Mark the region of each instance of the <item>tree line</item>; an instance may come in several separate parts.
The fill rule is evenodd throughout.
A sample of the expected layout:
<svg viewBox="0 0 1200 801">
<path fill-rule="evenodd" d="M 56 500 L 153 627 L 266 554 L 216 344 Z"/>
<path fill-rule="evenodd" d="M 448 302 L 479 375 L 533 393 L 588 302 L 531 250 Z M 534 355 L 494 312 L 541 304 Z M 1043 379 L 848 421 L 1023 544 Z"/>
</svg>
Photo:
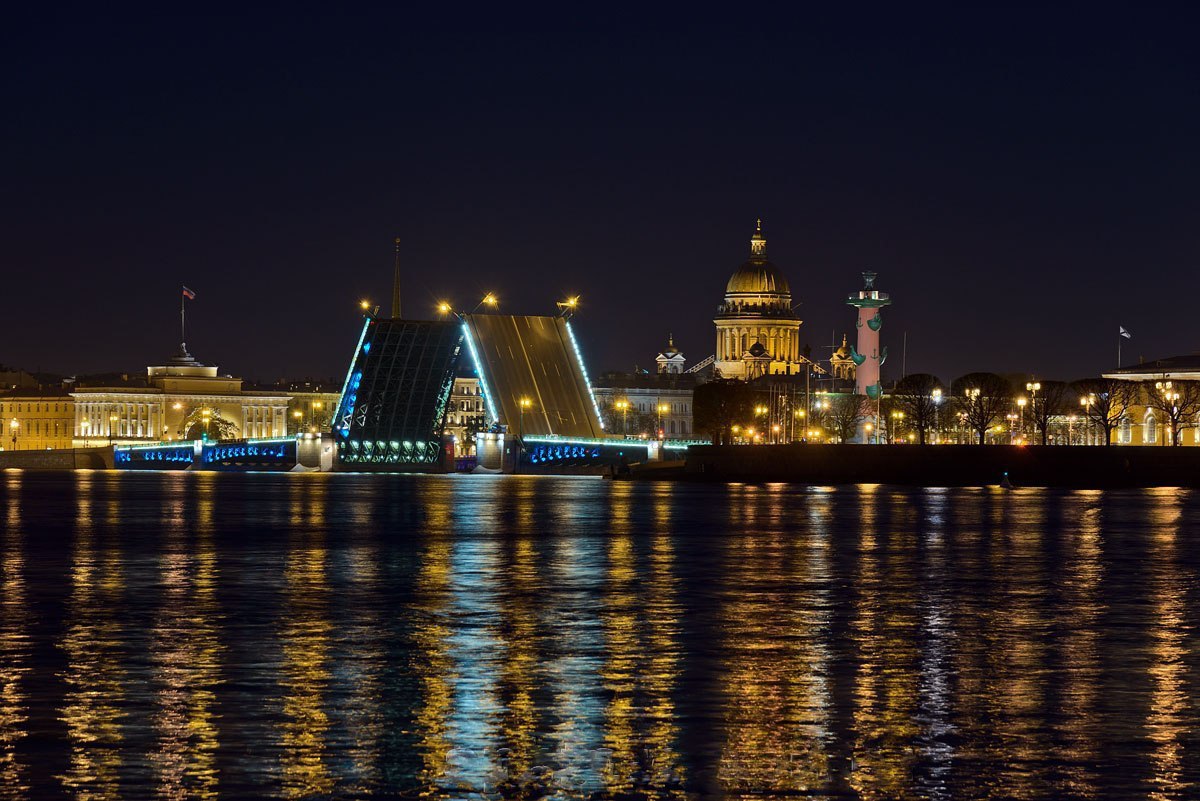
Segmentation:
<svg viewBox="0 0 1200 801">
<path fill-rule="evenodd" d="M 1183 432 L 1200 424 L 1200 381 L 1159 381 L 1139 382 L 1100 377 L 1068 382 L 1050 380 L 1017 384 L 995 373 L 978 372 L 966 374 L 946 385 L 934 375 L 922 373 L 905 375 L 878 401 L 856 394 L 823 395 L 809 412 L 811 425 L 820 425 L 834 441 L 851 441 L 864 421 L 875 418 L 888 428 L 888 438 L 900 424 L 921 444 L 927 444 L 936 428 L 955 426 L 970 432 L 979 444 L 986 443 L 988 433 L 1010 421 L 1010 415 L 1029 422 L 1040 444 L 1048 445 L 1053 424 L 1071 413 L 1103 434 L 1104 445 L 1112 444 L 1113 434 L 1135 405 L 1152 409 L 1170 435 L 1170 444 L 1181 445 Z M 759 391 L 738 379 L 713 381 L 696 387 L 693 406 L 695 430 L 717 444 L 731 444 L 736 430 L 753 426 Z"/>
</svg>

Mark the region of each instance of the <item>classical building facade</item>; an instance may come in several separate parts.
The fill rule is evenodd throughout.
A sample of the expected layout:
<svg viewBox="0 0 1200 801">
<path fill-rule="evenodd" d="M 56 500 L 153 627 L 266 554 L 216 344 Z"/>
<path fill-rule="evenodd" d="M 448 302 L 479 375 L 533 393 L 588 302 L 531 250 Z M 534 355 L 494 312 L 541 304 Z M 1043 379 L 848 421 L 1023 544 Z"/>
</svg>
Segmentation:
<svg viewBox="0 0 1200 801">
<path fill-rule="evenodd" d="M 33 389 L 19 389 L 0 396 L 0 448 L 8 450 L 38 450 L 71 448 L 75 405 L 73 399 L 64 391 L 57 392 Z"/>
<path fill-rule="evenodd" d="M 126 444 L 189 439 L 207 432 L 210 438 L 261 438 L 287 436 L 290 394 L 283 392 L 255 392 L 242 390 L 242 379 L 219 375 L 217 366 L 203 365 L 183 350 L 167 364 L 148 367 L 146 379 L 126 380 L 107 386 L 81 386 L 71 392 L 75 407 L 73 441 L 76 446 L 95 446 L 109 443 Z"/>
<path fill-rule="evenodd" d="M 791 289 L 785 277 L 767 258 L 766 241 L 759 222 L 750 242 L 750 258 L 734 272 L 727 283 L 724 301 L 719 307 L 714 322 L 716 330 L 715 368 L 723 378 L 751 379 L 768 374 L 795 374 L 804 371 L 798 333 L 802 321 L 794 311 Z"/>
<path fill-rule="evenodd" d="M 456 376 L 447 409 L 443 435 L 453 438 L 456 454 L 462 456 L 470 455 L 475 449 L 474 435 L 486 429 L 488 424 L 486 407 L 479 380 L 473 376 Z"/>
<path fill-rule="evenodd" d="M 1146 394 L 1157 391 L 1172 391 L 1174 382 L 1200 382 L 1200 355 L 1193 354 L 1165 358 L 1105 373 L 1104 377 L 1139 383 L 1137 402 L 1129 407 L 1113 433 L 1113 443 L 1123 445 L 1170 446 L 1172 437 L 1171 427 L 1162 410 L 1154 408 L 1149 402 Z M 1193 419 L 1184 420 L 1180 430 L 1180 446 L 1200 446 L 1200 411 L 1196 411 Z"/>
</svg>

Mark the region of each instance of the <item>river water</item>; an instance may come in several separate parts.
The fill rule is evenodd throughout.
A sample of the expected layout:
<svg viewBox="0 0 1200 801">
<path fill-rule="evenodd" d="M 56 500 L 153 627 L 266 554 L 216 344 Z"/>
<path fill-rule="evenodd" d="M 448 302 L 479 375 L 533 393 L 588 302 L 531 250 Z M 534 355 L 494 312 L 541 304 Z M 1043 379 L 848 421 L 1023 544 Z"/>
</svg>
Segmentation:
<svg viewBox="0 0 1200 801">
<path fill-rule="evenodd" d="M 0 472 L 0 794 L 24 798 L 481 797 L 1200 798 L 1200 495 L 1189 490 L 1083 491 L 651 484 L 543 477 L 42 473 Z"/>
</svg>

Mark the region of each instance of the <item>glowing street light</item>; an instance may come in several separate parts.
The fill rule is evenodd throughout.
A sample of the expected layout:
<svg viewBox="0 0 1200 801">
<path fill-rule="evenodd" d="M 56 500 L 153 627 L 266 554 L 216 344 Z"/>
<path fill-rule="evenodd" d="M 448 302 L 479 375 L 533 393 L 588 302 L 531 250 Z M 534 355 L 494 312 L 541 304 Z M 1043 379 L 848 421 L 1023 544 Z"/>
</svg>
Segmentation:
<svg viewBox="0 0 1200 801">
<path fill-rule="evenodd" d="M 526 410 L 530 409 L 532 405 L 532 401 L 527 397 L 523 397 L 518 400 L 519 412 L 519 422 L 517 448 L 517 453 L 514 465 L 514 475 L 519 471 L 520 460 L 523 450 L 523 420 Z"/>
<path fill-rule="evenodd" d="M 556 303 L 556 305 L 564 317 L 569 317 L 577 308 L 579 300 L 579 296 L 572 296 Z"/>
<path fill-rule="evenodd" d="M 438 304 L 437 309 L 439 313 L 443 315 L 447 315 L 451 313 L 452 307 L 447 301 L 443 301 Z"/>
<path fill-rule="evenodd" d="M 630 405 L 628 399 L 619 399 L 614 402 L 614 407 L 618 409 L 622 412 L 623 430 L 623 436 L 627 437 L 627 412 Z"/>
<path fill-rule="evenodd" d="M 669 406 L 664 403 L 659 403 L 656 408 L 658 413 L 658 422 L 659 438 L 663 439 L 665 435 L 662 422 L 662 416 L 669 411 Z"/>
<path fill-rule="evenodd" d="M 14 451 L 18 449 L 18 436 L 20 424 L 16 418 L 10 420 L 11 437 Z"/>
</svg>

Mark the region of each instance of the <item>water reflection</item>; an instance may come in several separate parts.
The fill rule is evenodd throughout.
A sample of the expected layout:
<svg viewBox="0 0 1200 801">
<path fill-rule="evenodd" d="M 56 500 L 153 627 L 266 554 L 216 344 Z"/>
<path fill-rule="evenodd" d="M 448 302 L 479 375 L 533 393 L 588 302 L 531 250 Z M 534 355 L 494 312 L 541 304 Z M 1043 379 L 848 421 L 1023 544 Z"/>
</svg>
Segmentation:
<svg viewBox="0 0 1200 801">
<path fill-rule="evenodd" d="M 110 479 L 103 474 L 82 476 L 78 487 L 80 508 L 88 510 L 82 515 L 85 522 L 75 532 L 71 566 L 67 578 L 70 589 L 65 616 L 67 623 L 60 640 L 67 664 L 62 676 L 65 687 L 59 711 L 65 725 L 69 767 L 60 780 L 74 796 L 90 799 L 115 799 L 121 797 L 119 770 L 124 762 L 138 757 L 125 748 L 123 728 L 130 662 L 128 621 L 116 613 L 125 605 L 124 586 L 126 565 L 119 541 L 92 527 L 93 494 Z M 119 503 L 111 497 L 106 506 L 108 523 L 120 516 Z"/>
<path fill-rule="evenodd" d="M 753 795 L 879 798 L 1186 798 L 1196 796 L 1198 535 L 1200 500 L 1184 490 L 1115 493 L 763 486 L 697 487 L 533 478 L 39 474 L 0 475 L 4 527 L 0 560 L 0 795 L 7 797 L 522 797 L 742 797 Z"/>
<path fill-rule="evenodd" d="M 32 670 L 31 659 L 30 613 L 26 585 L 25 531 L 21 527 L 21 508 L 18 502 L 9 505 L 2 541 L 3 552 L 0 556 L 0 794 L 9 798 L 25 798 L 30 790 L 28 770 L 18 749 L 27 734 L 26 725 L 29 719 L 28 678 Z M 22 473 L 14 471 L 0 477 L 7 485 L 7 495 L 20 497 Z"/>
</svg>

